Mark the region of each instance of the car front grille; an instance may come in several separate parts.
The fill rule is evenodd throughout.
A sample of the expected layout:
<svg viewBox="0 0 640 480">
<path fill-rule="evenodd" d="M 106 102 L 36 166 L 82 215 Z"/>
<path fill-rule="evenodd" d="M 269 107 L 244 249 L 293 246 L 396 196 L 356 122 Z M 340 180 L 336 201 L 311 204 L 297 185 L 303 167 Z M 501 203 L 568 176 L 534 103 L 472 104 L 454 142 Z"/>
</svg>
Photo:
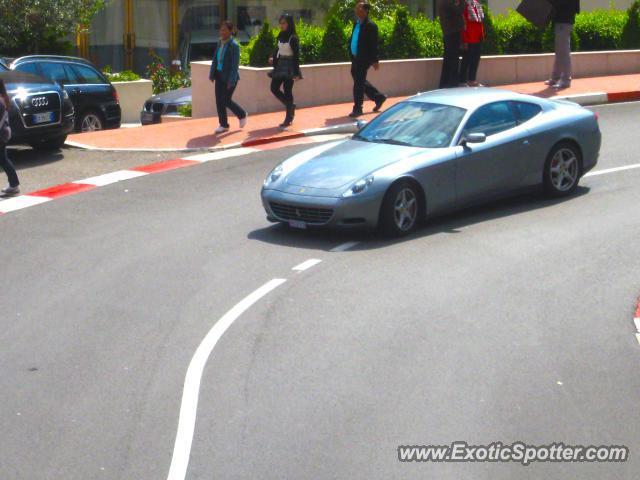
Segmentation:
<svg viewBox="0 0 640 480">
<path fill-rule="evenodd" d="M 20 110 L 22 119 L 24 126 L 28 128 L 45 126 L 59 123 L 61 119 L 62 102 L 61 97 L 57 92 L 48 92 L 44 93 L 36 93 L 30 94 L 19 100 L 15 100 Z"/>
<path fill-rule="evenodd" d="M 147 112 L 151 112 L 152 110 L 152 102 L 150 101 L 146 101 L 144 105 L 144 110 Z"/>
<path fill-rule="evenodd" d="M 271 202 L 270 203 L 271 210 L 278 219 L 287 221 L 290 220 L 297 220 L 312 224 L 323 224 L 328 222 L 331 218 L 333 214 L 333 210 L 331 209 L 311 207 L 302 207 Z"/>
<path fill-rule="evenodd" d="M 61 109 L 61 101 L 58 93 L 52 92 L 53 93 L 33 94 L 26 96 L 22 104 L 22 111 L 26 114 L 32 114 L 48 112 L 59 112 Z"/>
<path fill-rule="evenodd" d="M 156 113 L 161 113 L 163 110 L 164 104 L 160 102 L 154 102 L 152 106 L 152 111 Z"/>
</svg>

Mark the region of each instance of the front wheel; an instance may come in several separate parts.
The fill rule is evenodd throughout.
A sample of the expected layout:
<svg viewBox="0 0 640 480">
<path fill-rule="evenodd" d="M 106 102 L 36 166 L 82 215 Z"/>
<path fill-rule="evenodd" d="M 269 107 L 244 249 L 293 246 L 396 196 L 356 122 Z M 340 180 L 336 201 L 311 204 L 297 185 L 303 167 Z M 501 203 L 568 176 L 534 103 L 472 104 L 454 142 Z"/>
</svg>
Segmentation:
<svg viewBox="0 0 640 480">
<path fill-rule="evenodd" d="M 78 123 L 78 129 L 82 132 L 89 132 L 101 130 L 105 127 L 104 126 L 103 121 L 101 115 L 94 111 L 88 111 L 83 114 Z"/>
<path fill-rule="evenodd" d="M 410 182 L 403 181 L 395 184 L 388 190 L 383 201 L 380 214 L 380 228 L 386 234 L 393 237 L 398 237 L 406 235 L 414 231 L 417 226 L 420 213 L 420 199 L 418 189 Z"/>
<path fill-rule="evenodd" d="M 30 144 L 33 149 L 40 151 L 53 151 L 60 150 L 64 145 L 66 141 L 67 137 L 65 134 L 64 136 L 58 137 L 44 141 L 36 142 Z"/>
<path fill-rule="evenodd" d="M 544 173 L 544 186 L 546 191 L 550 196 L 557 197 L 561 197 L 569 195 L 575 191 L 578 185 L 581 174 L 581 157 L 580 152 L 576 146 L 568 142 L 561 142 L 553 148 L 549 155 L 545 164 Z"/>
</svg>

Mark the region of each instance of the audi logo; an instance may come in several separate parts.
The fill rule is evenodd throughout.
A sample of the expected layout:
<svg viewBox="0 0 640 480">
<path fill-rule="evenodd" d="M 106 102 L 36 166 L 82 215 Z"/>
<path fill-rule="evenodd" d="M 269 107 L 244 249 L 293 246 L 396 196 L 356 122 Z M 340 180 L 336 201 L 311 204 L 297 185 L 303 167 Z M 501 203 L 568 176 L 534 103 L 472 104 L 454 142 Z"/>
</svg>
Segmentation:
<svg viewBox="0 0 640 480">
<path fill-rule="evenodd" d="M 32 106 L 36 107 L 40 107 L 48 105 L 49 101 L 46 97 L 36 97 L 31 100 L 31 102 Z"/>
</svg>

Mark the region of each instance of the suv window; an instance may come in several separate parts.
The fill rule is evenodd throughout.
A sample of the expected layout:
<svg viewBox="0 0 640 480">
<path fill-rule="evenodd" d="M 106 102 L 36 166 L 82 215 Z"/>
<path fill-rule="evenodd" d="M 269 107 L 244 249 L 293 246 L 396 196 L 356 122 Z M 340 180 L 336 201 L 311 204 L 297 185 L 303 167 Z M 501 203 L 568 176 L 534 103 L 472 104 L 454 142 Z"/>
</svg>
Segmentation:
<svg viewBox="0 0 640 480">
<path fill-rule="evenodd" d="M 517 116 L 518 124 L 524 123 L 530 120 L 539 114 L 542 110 L 540 106 L 532 103 L 524 102 L 514 102 L 514 106 L 516 110 Z"/>
<path fill-rule="evenodd" d="M 40 73 L 37 67 L 37 64 L 33 62 L 29 62 L 31 63 L 20 64 L 16 66 L 15 70 L 21 72 L 28 73 L 36 75 L 40 75 Z"/>
<path fill-rule="evenodd" d="M 515 116 L 510 104 L 505 101 L 488 104 L 481 107 L 472 114 L 464 128 L 463 134 L 478 133 L 483 133 L 488 136 L 496 134 L 509 129 L 514 128 L 517 124 Z"/>
<path fill-rule="evenodd" d="M 82 83 L 81 80 L 77 74 L 70 65 L 65 64 L 63 65 L 67 80 L 67 84 L 73 85 Z"/>
<path fill-rule="evenodd" d="M 65 70 L 62 64 L 51 62 L 41 62 L 40 66 L 43 76 L 52 80 L 63 84 L 68 83 L 66 75 Z"/>
<path fill-rule="evenodd" d="M 88 84 L 103 84 L 106 82 L 104 80 L 98 72 L 89 66 L 81 65 L 75 64 L 77 65 L 73 65 L 73 69 L 77 73 L 81 80 L 81 83 Z"/>
</svg>

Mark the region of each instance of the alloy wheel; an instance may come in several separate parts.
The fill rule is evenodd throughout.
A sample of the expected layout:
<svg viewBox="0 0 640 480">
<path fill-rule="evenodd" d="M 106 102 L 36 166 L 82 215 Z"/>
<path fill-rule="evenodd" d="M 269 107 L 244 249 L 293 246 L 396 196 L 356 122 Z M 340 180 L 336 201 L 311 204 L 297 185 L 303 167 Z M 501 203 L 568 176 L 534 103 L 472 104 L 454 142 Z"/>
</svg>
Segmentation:
<svg viewBox="0 0 640 480">
<path fill-rule="evenodd" d="M 102 130 L 102 122 L 100 118 L 96 114 L 90 113 L 85 116 L 82 121 L 81 128 L 81 132 L 89 132 L 93 131 Z"/>
<path fill-rule="evenodd" d="M 417 218 L 418 208 L 418 202 L 415 194 L 413 190 L 409 188 L 403 188 L 397 195 L 394 204 L 394 218 L 397 228 L 402 231 L 407 231 L 413 228 Z"/>
<path fill-rule="evenodd" d="M 579 169 L 579 162 L 575 152 L 568 148 L 561 148 L 556 152 L 551 161 L 550 171 L 551 181 L 555 189 L 560 192 L 564 192 L 569 190 L 574 186 L 578 179 Z"/>
</svg>

